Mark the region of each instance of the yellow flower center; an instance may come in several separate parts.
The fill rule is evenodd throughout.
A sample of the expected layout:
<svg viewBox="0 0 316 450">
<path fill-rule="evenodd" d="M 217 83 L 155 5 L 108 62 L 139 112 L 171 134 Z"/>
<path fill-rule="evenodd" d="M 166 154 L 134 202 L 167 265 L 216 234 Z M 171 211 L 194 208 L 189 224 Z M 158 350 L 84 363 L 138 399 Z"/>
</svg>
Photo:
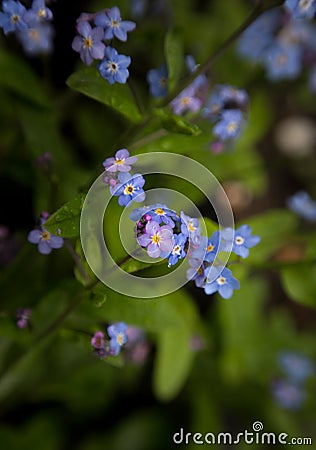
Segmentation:
<svg viewBox="0 0 316 450">
<path fill-rule="evenodd" d="M 191 221 L 190 223 L 189 221 L 188 226 L 189 231 L 193 231 L 192 232 L 196 230 L 196 226 L 195 228 L 194 226 Z"/>
<path fill-rule="evenodd" d="M 163 209 L 159 208 L 158 207 L 155 211 L 156 214 L 160 215 L 164 215 L 164 213 Z"/>
<path fill-rule="evenodd" d="M 86 37 L 88 38 L 85 38 L 84 43 L 84 47 L 91 49 L 90 48 L 92 47 L 93 43 L 91 38 L 90 37 Z"/>
<path fill-rule="evenodd" d="M 211 245 L 207 246 L 207 250 L 206 248 L 207 252 L 210 252 L 214 250 L 214 246 L 210 244 Z"/>
<path fill-rule="evenodd" d="M 123 164 L 125 160 L 123 159 L 116 158 L 115 164 L 118 165 L 122 165 Z"/>
<path fill-rule="evenodd" d="M 115 28 L 119 27 L 119 21 L 114 19 L 113 18 L 110 22 L 110 26 L 113 28 Z"/>
<path fill-rule="evenodd" d="M 203 274 L 203 270 L 201 266 L 197 271 L 198 274 L 201 275 Z"/>
<path fill-rule="evenodd" d="M 38 41 L 40 40 L 40 36 L 39 32 L 35 29 L 30 29 L 28 32 L 29 37 L 34 41 Z"/>
<path fill-rule="evenodd" d="M 158 244 L 160 241 L 160 236 L 156 234 L 154 235 L 153 235 L 151 239 L 152 239 L 152 243 Z"/>
<path fill-rule="evenodd" d="M 51 236 L 49 232 L 48 231 L 44 231 L 42 234 L 42 239 L 46 241 L 47 240 L 49 240 Z"/>
<path fill-rule="evenodd" d="M 127 195 L 129 195 L 133 193 L 135 189 L 134 188 L 132 185 L 127 185 L 124 190 L 124 194 Z"/>
<path fill-rule="evenodd" d="M 183 97 L 180 101 L 183 106 L 188 106 L 190 103 L 190 97 Z"/>
<path fill-rule="evenodd" d="M 117 342 L 120 346 L 123 345 L 124 339 L 124 337 L 122 333 L 119 333 L 116 339 L 117 339 Z"/>
<path fill-rule="evenodd" d="M 46 12 L 44 8 L 40 8 L 37 15 L 38 15 L 39 18 L 45 18 L 46 16 Z"/>
<path fill-rule="evenodd" d="M 236 131 L 238 127 L 237 123 L 234 121 L 233 121 L 229 123 L 227 127 L 227 131 L 230 133 L 232 133 Z"/>
<path fill-rule="evenodd" d="M 165 87 L 167 84 L 167 79 L 165 77 L 161 77 L 159 80 L 159 85 L 163 87 Z"/>
</svg>

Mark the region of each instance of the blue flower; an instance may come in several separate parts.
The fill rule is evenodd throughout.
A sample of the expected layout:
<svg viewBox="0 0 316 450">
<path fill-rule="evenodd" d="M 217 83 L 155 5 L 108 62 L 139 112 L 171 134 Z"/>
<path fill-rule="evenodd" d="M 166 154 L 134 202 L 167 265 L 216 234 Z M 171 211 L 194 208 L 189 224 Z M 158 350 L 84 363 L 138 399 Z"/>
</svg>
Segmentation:
<svg viewBox="0 0 316 450">
<path fill-rule="evenodd" d="M 31 8 L 27 11 L 26 12 L 24 16 L 24 20 L 30 25 L 33 25 L 39 22 L 47 21 L 52 20 L 53 16 L 52 11 L 48 8 L 47 8 L 45 4 L 45 0 L 33 0 Z"/>
<path fill-rule="evenodd" d="M 287 200 L 287 204 L 290 209 L 298 215 L 307 220 L 312 222 L 316 220 L 316 202 L 312 200 L 312 199 L 308 193 L 304 191 L 299 191 Z"/>
<path fill-rule="evenodd" d="M 4 34 L 8 34 L 10 32 L 14 32 L 20 30 L 26 29 L 27 25 L 24 19 L 24 15 L 27 9 L 18 1 L 8 0 L 4 0 L 2 3 L 3 12 L 0 12 L 0 28 L 3 28 Z"/>
<path fill-rule="evenodd" d="M 186 252 L 185 252 L 184 248 L 187 242 L 187 236 L 186 236 L 181 233 L 179 234 L 174 234 L 174 245 L 168 258 L 168 267 L 170 267 L 174 265 L 178 262 L 179 259 L 181 259 L 186 256 Z"/>
<path fill-rule="evenodd" d="M 193 246 L 197 246 L 199 244 L 200 236 L 200 227 L 198 219 L 189 217 L 182 212 L 180 213 L 181 221 L 181 233 L 187 236 L 188 236 L 190 241 Z"/>
<path fill-rule="evenodd" d="M 292 410 L 296 410 L 300 408 L 305 399 L 306 395 L 305 391 L 301 387 L 296 384 L 286 380 L 278 380 L 273 383 L 272 387 L 272 391 L 275 399 L 280 406 L 286 409 Z"/>
<path fill-rule="evenodd" d="M 291 14 L 294 20 L 295 19 L 300 19 L 304 18 L 311 19 L 315 16 L 316 10 L 316 0 L 286 0 L 284 5 L 286 8 Z"/>
<path fill-rule="evenodd" d="M 150 94 L 154 97 L 162 97 L 167 95 L 168 91 L 168 73 L 167 66 L 164 64 L 160 65 L 158 69 L 152 69 L 148 71 L 147 77 L 147 81 L 149 85 Z"/>
<path fill-rule="evenodd" d="M 51 52 L 53 48 L 53 42 L 54 28 L 50 24 L 46 23 L 39 23 L 31 27 L 17 32 L 17 37 L 21 43 L 25 52 L 31 55 L 42 54 L 47 54 Z"/>
<path fill-rule="evenodd" d="M 145 206 L 138 208 L 134 209 L 130 214 L 130 218 L 131 220 L 136 222 L 140 220 L 139 219 L 150 210 L 152 206 L 151 205 L 149 206 Z"/>
<path fill-rule="evenodd" d="M 208 80 L 206 76 L 207 75 L 202 74 L 198 76 L 197 76 L 192 83 L 195 89 L 201 92 L 207 90 L 208 86 Z M 191 72 L 195 72 L 195 71 L 198 67 L 192 55 L 187 55 L 185 59 L 186 65 L 189 71 Z"/>
<path fill-rule="evenodd" d="M 237 138 L 240 134 L 243 116 L 240 110 L 236 109 L 232 109 L 228 110 L 225 110 L 222 112 L 220 121 L 214 126 L 213 131 L 214 135 L 218 138 L 224 141 L 226 140 L 233 139 Z"/>
<path fill-rule="evenodd" d="M 105 40 L 116 38 L 122 41 L 127 41 L 127 33 L 135 29 L 136 25 L 133 21 L 122 21 L 120 14 L 120 11 L 118 7 L 113 7 L 104 13 L 100 13 L 96 15 L 95 20 L 95 24 L 105 29 L 104 36 Z"/>
<path fill-rule="evenodd" d="M 205 261 L 209 263 L 213 262 L 219 249 L 220 239 L 220 231 L 215 231 L 209 239 L 205 236 L 201 236 L 198 248 L 194 249 L 190 255 L 192 258 L 200 260 L 201 262 Z"/>
<path fill-rule="evenodd" d="M 231 251 L 235 253 L 235 254 L 244 258 L 248 257 L 249 253 L 249 248 L 251 248 L 258 244 L 261 240 L 259 236 L 251 236 L 252 231 L 250 226 L 246 225 L 242 225 L 240 228 L 235 231 L 231 228 L 227 228 L 222 231 L 223 245 L 223 251 Z"/>
<path fill-rule="evenodd" d="M 51 253 L 52 249 L 60 249 L 63 245 L 63 238 L 54 235 L 49 232 L 42 226 L 40 227 L 42 228 L 33 230 L 29 233 L 27 238 L 29 242 L 38 245 L 38 251 L 42 254 L 47 254 Z"/>
<path fill-rule="evenodd" d="M 118 201 L 119 205 L 123 206 L 127 206 L 132 201 L 140 202 L 144 201 L 145 197 L 145 191 L 141 188 L 145 185 L 145 180 L 141 174 L 136 174 L 132 175 L 129 173 L 124 172 L 120 172 L 118 176 L 119 184 L 113 187 L 114 188 L 110 187 L 110 191 L 112 195 L 119 197 Z"/>
<path fill-rule="evenodd" d="M 105 46 L 102 41 L 103 35 L 103 29 L 99 27 L 92 29 L 89 23 L 84 21 L 78 23 L 77 28 L 79 35 L 74 37 L 72 44 L 72 49 L 80 53 L 80 58 L 87 66 L 91 65 L 94 59 L 98 59 L 102 60 L 104 56 L 105 50 Z"/>
<path fill-rule="evenodd" d="M 240 287 L 239 281 L 233 277 L 232 273 L 228 268 L 210 266 L 205 269 L 206 281 L 204 288 L 205 293 L 208 295 L 218 292 L 220 296 L 225 299 L 229 299 L 232 295 L 234 290 L 239 289 Z"/>
<path fill-rule="evenodd" d="M 126 332 L 128 328 L 128 327 L 125 323 L 121 322 L 118 322 L 120 323 L 110 325 L 107 329 L 108 334 L 110 337 L 110 354 L 114 356 L 118 355 L 120 351 L 122 346 L 126 343 L 127 343 L 128 338 Z"/>
<path fill-rule="evenodd" d="M 163 204 L 158 203 L 150 206 L 150 210 L 146 211 L 148 215 L 150 215 L 152 219 L 160 224 L 162 222 L 166 225 L 173 227 L 175 226 L 175 223 L 173 219 L 178 220 L 179 220 L 179 218 L 175 211 L 171 210 L 167 206 Z"/>
<path fill-rule="evenodd" d="M 301 46 L 297 45 L 284 45 L 276 43 L 267 50 L 264 56 L 263 63 L 265 64 L 268 78 L 272 81 L 276 81 L 282 79 L 293 79 L 297 77 L 301 72 L 302 68 L 302 50 Z"/>
<path fill-rule="evenodd" d="M 240 55 L 251 61 L 257 62 L 261 61 L 264 52 L 273 44 L 275 32 L 280 24 L 282 13 L 280 8 L 274 8 L 262 14 L 243 32 L 238 42 L 238 51 Z"/>
<path fill-rule="evenodd" d="M 127 68 L 131 62 L 131 57 L 123 55 L 119 55 L 115 49 L 111 47 L 106 47 L 104 55 L 104 59 L 100 63 L 98 67 L 100 73 L 102 77 L 106 79 L 110 84 L 114 84 L 116 82 L 123 84 L 125 84 L 127 79 L 129 76 L 129 72 Z"/>
<path fill-rule="evenodd" d="M 188 280 L 194 280 L 197 287 L 203 287 L 206 279 L 205 268 L 206 267 L 202 264 L 200 259 L 193 258 L 189 258 L 189 263 L 191 267 L 187 270 L 186 275 Z"/>
<path fill-rule="evenodd" d="M 295 383 L 301 383 L 305 381 L 309 377 L 315 374 L 315 368 L 311 360 L 303 355 L 287 351 L 283 351 L 279 356 L 279 363 L 280 365 L 286 373 L 289 378 Z"/>
<path fill-rule="evenodd" d="M 196 87 L 192 83 L 178 95 L 170 104 L 172 109 L 175 114 L 180 115 L 184 113 L 189 111 L 191 112 L 195 112 L 199 111 L 202 105 L 202 100 L 196 96 Z"/>
</svg>

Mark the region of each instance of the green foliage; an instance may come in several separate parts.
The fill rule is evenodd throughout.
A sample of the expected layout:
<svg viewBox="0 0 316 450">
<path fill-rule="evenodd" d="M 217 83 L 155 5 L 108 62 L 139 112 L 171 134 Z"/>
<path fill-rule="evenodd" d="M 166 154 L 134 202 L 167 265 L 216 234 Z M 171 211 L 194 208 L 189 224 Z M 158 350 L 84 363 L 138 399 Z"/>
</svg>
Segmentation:
<svg viewBox="0 0 316 450">
<path fill-rule="evenodd" d="M 180 32 L 176 30 L 170 30 L 166 35 L 164 44 L 164 48 L 165 56 L 167 64 L 168 72 L 168 83 L 170 92 L 173 91 L 178 81 L 182 71 L 184 59 L 183 54 L 183 47 Z"/>
<path fill-rule="evenodd" d="M 117 84 L 111 85 L 105 80 L 104 80 L 96 69 L 88 68 L 77 71 L 68 78 L 67 83 L 70 88 L 77 91 L 102 103 L 123 115 L 126 118 L 132 122 L 136 123 L 141 121 L 142 117 L 133 99 L 133 97 L 128 85 L 123 85 Z"/>
<path fill-rule="evenodd" d="M 64 238 L 78 237 L 80 232 L 80 220 L 81 210 L 84 202 L 85 196 L 84 194 L 79 194 L 78 196 L 68 202 L 60 208 L 52 215 L 49 218 L 45 223 L 45 228 L 52 233 L 60 236 Z"/>
<path fill-rule="evenodd" d="M 281 272 L 281 279 L 286 292 L 291 299 L 309 307 L 316 307 L 316 300 L 315 296 L 316 290 L 316 267 L 315 263 L 307 262 L 304 264 L 293 264 L 283 268 Z"/>
</svg>

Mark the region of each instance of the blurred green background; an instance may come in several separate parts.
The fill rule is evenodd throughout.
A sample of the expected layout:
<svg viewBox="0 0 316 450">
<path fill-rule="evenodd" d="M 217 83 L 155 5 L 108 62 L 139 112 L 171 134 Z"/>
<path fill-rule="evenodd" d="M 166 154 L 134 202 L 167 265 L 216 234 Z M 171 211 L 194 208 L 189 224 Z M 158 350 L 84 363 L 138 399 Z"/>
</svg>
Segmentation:
<svg viewBox="0 0 316 450">
<path fill-rule="evenodd" d="M 267 432 L 288 433 L 290 437 L 311 437 L 315 440 L 315 375 L 305 385 L 306 399 L 298 409 L 286 409 L 279 404 L 273 394 L 273 381 L 285 378 L 279 363 L 280 352 L 286 350 L 303 354 L 315 362 L 316 286 L 315 267 L 316 227 L 305 223 L 286 208 L 286 199 L 298 190 L 306 190 L 316 199 L 316 172 L 315 99 L 308 89 L 306 72 L 297 80 L 273 84 L 267 81 L 262 68 L 253 66 L 239 58 L 234 44 L 221 56 L 208 73 L 211 84 L 228 83 L 247 90 L 250 97 L 249 120 L 245 130 L 231 152 L 215 155 L 207 149 L 211 136 L 211 125 L 203 123 L 199 136 L 168 129 L 148 139 L 157 129 L 158 120 L 138 132 L 127 116 L 68 87 L 65 82 L 73 72 L 82 68 L 82 63 L 71 48 L 76 19 L 81 12 L 93 12 L 115 5 L 99 1 L 52 2 L 56 34 L 54 54 L 43 58 L 27 58 L 12 36 L 0 38 L 0 223 L 9 230 L 9 237 L 0 238 L 1 272 L 0 345 L 0 445 L 2 450 L 104 450 L 151 450 L 176 447 L 171 437 L 182 428 L 187 432 L 232 432 L 235 436 L 259 420 Z M 224 187 L 232 206 L 237 224 L 248 223 L 261 240 L 245 263 L 233 268 L 242 286 L 228 302 L 217 296 L 209 297 L 191 284 L 169 296 L 152 300 L 125 298 L 107 288 L 86 292 L 65 248 L 43 257 L 26 239 L 41 211 L 53 212 L 81 192 L 85 192 L 102 170 L 102 161 L 124 145 L 134 153 L 170 151 L 190 156 L 210 169 Z M 146 75 L 149 69 L 158 67 L 166 58 L 165 38 L 169 29 L 175 29 L 180 37 L 182 55 L 192 54 L 200 64 L 245 20 L 256 2 L 249 0 L 166 0 L 159 2 L 160 14 L 152 14 L 152 1 L 127 42 L 117 47 L 132 58 L 130 84 L 144 110 L 148 111 L 154 103 L 149 97 Z M 122 356 L 108 363 L 94 357 L 90 343 L 91 335 L 111 322 L 120 320 L 144 330 L 148 355 L 140 364 Z M 200 192 L 187 190 L 179 180 L 166 179 L 166 187 L 184 192 L 197 204 L 206 217 L 213 218 L 211 210 Z M 18 307 L 32 308 L 31 327 L 20 331 L 15 325 L 15 312 Z M 117 232 L 105 222 L 105 235 L 119 257 L 121 250 L 115 238 Z M 116 1 L 125 19 L 133 19 L 129 1 Z M 49 173 L 37 159 L 47 151 L 51 156 L 53 170 Z M 74 236 L 70 240 L 80 254 L 80 241 Z M 113 205 L 113 221 L 121 214 L 121 209 Z M 191 442 L 179 448 L 196 448 Z M 240 443 L 237 448 L 250 448 L 246 443 Z M 301 132 L 289 134 L 296 125 Z M 250 444 L 263 449 L 268 446 Z"/>
</svg>

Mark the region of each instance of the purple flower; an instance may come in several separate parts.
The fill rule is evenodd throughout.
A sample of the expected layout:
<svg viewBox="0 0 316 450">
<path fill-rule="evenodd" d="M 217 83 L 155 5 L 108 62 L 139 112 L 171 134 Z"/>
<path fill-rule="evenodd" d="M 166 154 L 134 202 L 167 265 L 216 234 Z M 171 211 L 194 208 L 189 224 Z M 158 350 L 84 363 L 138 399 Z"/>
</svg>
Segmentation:
<svg viewBox="0 0 316 450">
<path fill-rule="evenodd" d="M 123 55 L 119 55 L 115 49 L 111 47 L 106 47 L 104 54 L 104 58 L 97 67 L 102 77 L 107 80 L 110 84 L 114 84 L 116 82 L 123 84 L 125 84 L 127 79 L 129 76 L 129 72 L 127 68 L 131 62 L 131 57 Z"/>
<path fill-rule="evenodd" d="M 53 16 L 52 11 L 48 8 L 47 8 L 45 4 L 45 0 L 33 0 L 31 8 L 27 11 L 26 12 L 23 18 L 29 25 L 33 25 L 39 22 L 47 21 L 52 20 Z"/>
<path fill-rule="evenodd" d="M 27 9 L 18 1 L 8 0 L 4 0 L 2 3 L 3 12 L 0 12 L 0 28 L 3 28 L 4 34 L 6 34 L 20 30 L 26 29 L 27 25 L 24 19 L 24 15 Z"/>
<path fill-rule="evenodd" d="M 107 158 L 103 163 L 104 168 L 108 172 L 117 172 L 115 171 L 124 172 L 129 172 L 131 169 L 131 164 L 133 164 L 137 161 L 137 157 L 134 156 L 130 157 L 127 149 L 121 149 L 116 152 L 115 157 Z"/>
<path fill-rule="evenodd" d="M 27 308 L 18 308 L 16 312 L 16 324 L 19 329 L 23 329 L 27 327 L 29 325 L 29 321 L 31 314 L 31 310 Z"/>
<path fill-rule="evenodd" d="M 229 109 L 222 112 L 220 121 L 214 126 L 213 132 L 216 137 L 224 141 L 226 140 L 233 139 L 237 138 L 239 135 L 241 130 L 241 126 L 243 118 L 241 111 L 237 109 Z"/>
<path fill-rule="evenodd" d="M 206 282 L 204 286 L 204 292 L 208 295 L 218 292 L 220 296 L 225 299 L 229 299 L 232 295 L 234 290 L 239 289 L 240 285 L 238 280 L 232 276 L 232 272 L 227 268 L 210 266 L 205 269 L 206 278 Z"/>
<path fill-rule="evenodd" d="M 149 85 L 150 94 L 154 97 L 162 97 L 168 94 L 168 72 L 166 64 L 161 64 L 158 69 L 151 69 L 147 74 L 147 81 Z"/>
<path fill-rule="evenodd" d="M 227 228 L 222 231 L 223 245 L 223 251 L 231 251 L 235 253 L 235 254 L 244 258 L 248 257 L 249 253 L 249 248 L 251 248 L 258 244 L 261 240 L 259 236 L 251 236 L 252 230 L 248 225 L 242 225 L 239 229 L 235 231 L 231 228 Z"/>
<path fill-rule="evenodd" d="M 122 41 L 127 41 L 127 33 L 135 29 L 136 25 L 133 21 L 122 21 L 120 14 L 120 11 L 118 7 L 113 7 L 104 13 L 100 13 L 96 15 L 95 20 L 96 25 L 105 29 L 104 36 L 105 40 L 116 38 Z"/>
<path fill-rule="evenodd" d="M 311 221 L 311 222 L 316 221 L 316 202 L 312 200 L 312 199 L 308 193 L 304 191 L 299 191 L 292 196 L 287 200 L 287 204 L 290 209 L 298 215 L 306 220 Z"/>
<path fill-rule="evenodd" d="M 107 329 L 108 334 L 110 337 L 110 354 L 114 356 L 118 355 L 123 344 L 127 343 L 128 338 L 126 333 L 128 328 L 128 327 L 125 323 L 121 322 L 118 322 L 120 323 L 110 325 Z"/>
<path fill-rule="evenodd" d="M 188 239 L 189 238 L 181 233 L 179 234 L 174 234 L 174 244 L 170 254 L 168 257 L 168 267 L 170 267 L 174 265 L 178 262 L 178 260 L 183 258 L 187 255 L 184 249 Z"/>
<path fill-rule="evenodd" d="M 196 90 L 195 85 L 191 84 L 178 95 L 170 104 L 172 109 L 175 114 L 180 115 L 187 111 L 194 112 L 199 111 L 202 105 L 202 100 L 196 96 Z"/>
<path fill-rule="evenodd" d="M 284 4 L 284 5 L 288 11 L 292 14 L 293 19 L 300 19 L 304 18 L 311 19 L 315 16 L 316 10 L 316 0 L 286 0 Z"/>
<path fill-rule="evenodd" d="M 263 61 L 266 67 L 267 73 L 268 78 L 272 81 L 276 81 L 282 79 L 293 79 L 297 77 L 301 72 L 302 68 L 302 50 L 301 46 L 297 45 L 287 45 L 277 44 L 270 47 L 265 53 Z"/>
<path fill-rule="evenodd" d="M 42 228 L 33 230 L 29 233 L 27 238 L 29 242 L 38 245 L 38 251 L 42 254 L 50 254 L 53 249 L 60 249 L 63 245 L 63 238 L 54 235 L 49 232 L 42 226 L 40 227 Z"/>
<path fill-rule="evenodd" d="M 315 374 L 315 368 L 311 360 L 303 355 L 287 351 L 283 351 L 279 356 L 279 363 L 280 365 L 286 373 L 289 378 L 295 383 L 301 383 L 305 381 L 309 377 Z"/>
<path fill-rule="evenodd" d="M 96 349 L 100 349 L 104 347 L 105 342 L 104 337 L 104 333 L 101 331 L 97 331 L 93 336 L 91 340 L 91 345 Z"/>
<path fill-rule="evenodd" d="M 198 219 L 189 217 L 182 212 L 180 213 L 181 221 L 181 231 L 184 235 L 189 236 L 190 241 L 193 246 L 197 246 L 199 244 L 200 236 L 200 227 Z"/>
<path fill-rule="evenodd" d="M 143 202 L 145 198 L 145 191 L 141 188 L 145 185 L 145 180 L 141 174 L 136 174 L 132 175 L 129 173 L 124 172 L 120 172 L 118 176 L 119 184 L 113 187 L 110 187 L 110 191 L 112 195 L 119 197 L 118 201 L 119 205 L 123 206 L 127 206 L 132 201 L 139 202 Z"/>
<path fill-rule="evenodd" d="M 286 409 L 292 410 L 296 410 L 300 408 L 305 399 L 306 394 L 302 388 L 298 385 L 286 380 L 278 380 L 273 383 L 272 388 L 273 395 L 278 404 L 282 407 Z"/>
<path fill-rule="evenodd" d="M 102 41 L 103 37 L 103 28 L 97 27 L 92 29 L 89 23 L 85 21 L 80 21 L 77 25 L 77 30 L 80 35 L 75 37 L 72 43 L 72 49 L 80 53 L 80 58 L 87 66 L 91 65 L 94 59 L 98 59 L 102 60 L 104 56 L 105 50 L 105 46 Z"/>
<path fill-rule="evenodd" d="M 137 241 L 139 245 L 143 247 L 147 247 L 147 252 L 149 256 L 153 258 L 157 258 L 160 256 L 165 257 L 172 251 L 174 244 L 174 238 L 172 228 L 169 226 L 162 226 L 160 227 L 158 223 L 154 221 L 151 221 L 146 224 L 145 233 L 137 237 Z"/>
<path fill-rule="evenodd" d="M 53 48 L 53 44 L 54 28 L 50 24 L 46 23 L 38 23 L 31 27 L 17 32 L 17 36 L 22 45 L 25 52 L 31 55 L 42 54 L 47 54 L 51 52 Z"/>
</svg>

